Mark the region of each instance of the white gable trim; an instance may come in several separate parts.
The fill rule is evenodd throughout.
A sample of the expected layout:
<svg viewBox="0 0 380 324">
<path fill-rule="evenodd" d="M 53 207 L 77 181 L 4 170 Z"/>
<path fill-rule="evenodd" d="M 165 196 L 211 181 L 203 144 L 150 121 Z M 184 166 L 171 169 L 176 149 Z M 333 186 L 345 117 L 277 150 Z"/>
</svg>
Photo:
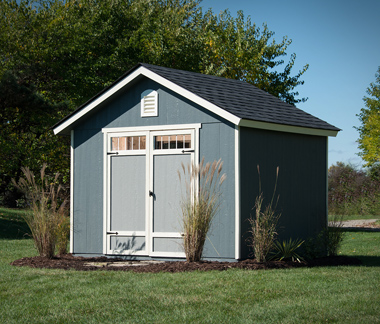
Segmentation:
<svg viewBox="0 0 380 324">
<path fill-rule="evenodd" d="M 329 130 L 303 127 L 287 125 L 272 123 L 268 122 L 252 121 L 254 120 L 241 119 L 240 123 L 237 125 L 245 127 L 261 129 L 274 131 L 294 133 L 307 135 L 322 136 L 330 136 L 337 137 L 338 131 Z"/>
<path fill-rule="evenodd" d="M 193 102 L 203 107 L 225 119 L 236 125 L 238 125 L 241 119 L 234 115 L 217 106 L 174 83 L 142 66 L 117 83 L 96 99 L 71 116 L 61 124 L 54 128 L 54 134 L 58 134 L 64 131 L 72 124 L 81 118 L 100 104 L 113 95 L 139 76 L 143 75 L 144 76 L 164 86 L 188 99 Z"/>
</svg>

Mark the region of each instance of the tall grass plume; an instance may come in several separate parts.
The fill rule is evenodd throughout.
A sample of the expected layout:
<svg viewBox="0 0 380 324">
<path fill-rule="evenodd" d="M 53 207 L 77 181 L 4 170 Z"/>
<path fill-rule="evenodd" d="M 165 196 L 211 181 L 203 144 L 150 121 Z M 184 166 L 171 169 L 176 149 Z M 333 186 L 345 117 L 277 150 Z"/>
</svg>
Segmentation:
<svg viewBox="0 0 380 324">
<path fill-rule="evenodd" d="M 264 195 L 261 190 L 261 182 L 259 165 L 257 167 L 259 178 L 259 195 L 255 198 L 254 213 L 248 218 L 249 224 L 249 233 L 248 244 L 252 249 L 255 257 L 258 262 L 265 262 L 269 253 L 273 248 L 278 234 L 277 230 L 277 226 L 281 213 L 277 213 L 276 209 L 279 196 L 275 199 L 279 171 L 279 167 L 277 167 L 276 174 L 276 179 L 273 193 L 271 201 L 264 207 Z"/>
<path fill-rule="evenodd" d="M 48 179 L 45 173 L 46 165 L 45 163 L 41 169 L 39 181 L 36 181 L 34 174 L 29 168 L 21 168 L 25 178 L 21 177 L 18 183 L 13 179 L 13 183 L 19 190 L 25 194 L 31 209 L 24 217 L 30 229 L 36 247 L 40 255 L 50 258 L 54 256 L 57 243 L 59 240 L 59 245 L 60 253 L 64 253 L 66 249 L 68 236 L 69 227 L 67 226 L 68 220 L 66 205 L 66 200 L 61 199 L 61 194 L 64 188 L 58 182 L 59 174 L 57 173 L 53 179 Z"/>
<path fill-rule="evenodd" d="M 181 204 L 182 220 L 183 244 L 187 262 L 195 262 L 201 260 L 205 241 L 211 226 L 212 221 L 218 210 L 220 205 L 221 186 L 226 178 L 226 174 L 222 174 L 222 169 L 223 163 L 220 159 L 217 161 L 205 163 L 203 158 L 199 165 L 189 164 L 187 167 L 182 163 L 182 172 L 178 169 L 178 175 L 181 182 L 184 181 L 186 191 L 182 198 Z"/>
</svg>

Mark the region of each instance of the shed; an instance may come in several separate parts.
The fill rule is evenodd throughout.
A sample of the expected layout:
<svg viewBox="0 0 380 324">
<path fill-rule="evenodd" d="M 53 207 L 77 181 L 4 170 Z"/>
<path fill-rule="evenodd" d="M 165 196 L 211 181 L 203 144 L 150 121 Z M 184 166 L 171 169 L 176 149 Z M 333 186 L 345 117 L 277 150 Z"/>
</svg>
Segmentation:
<svg viewBox="0 0 380 324">
<path fill-rule="evenodd" d="M 138 64 L 113 83 L 53 127 L 55 135 L 71 135 L 71 223 L 70 250 L 74 255 L 89 256 L 123 256 L 136 259 L 149 259 L 153 258 L 172 259 L 185 257 L 182 246 L 179 202 L 182 194 L 177 172 L 182 163 L 198 162 L 204 157 L 206 162 L 221 159 L 227 178 L 223 185 L 220 210 L 214 219 L 204 249 L 204 258 L 210 260 L 237 260 L 249 257 L 251 252 L 246 242 L 249 218 L 259 189 L 259 180 L 267 202 L 272 197 L 277 165 L 280 170 L 276 193 L 279 197 L 277 209 L 282 215 L 280 219 L 280 238 L 304 238 L 316 235 L 327 223 L 327 201 L 328 137 L 337 135 L 339 129 L 245 82 L 147 64 Z M 260 165 L 260 179 L 256 170 Z"/>
</svg>

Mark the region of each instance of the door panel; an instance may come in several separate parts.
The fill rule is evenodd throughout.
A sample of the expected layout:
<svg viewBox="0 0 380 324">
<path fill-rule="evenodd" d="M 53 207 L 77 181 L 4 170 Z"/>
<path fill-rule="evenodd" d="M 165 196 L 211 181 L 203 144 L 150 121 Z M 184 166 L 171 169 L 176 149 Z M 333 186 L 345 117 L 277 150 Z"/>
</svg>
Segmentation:
<svg viewBox="0 0 380 324">
<path fill-rule="evenodd" d="M 125 236 L 111 236 L 110 239 L 110 250 L 117 253 L 122 253 L 126 251 L 144 251 L 145 249 L 145 237 L 141 237 L 133 236 L 129 237 Z"/>
<path fill-rule="evenodd" d="M 165 238 L 155 237 L 157 238 L 153 238 L 153 251 L 165 252 L 172 253 L 183 253 L 183 239 L 181 238 Z"/>
<path fill-rule="evenodd" d="M 145 201 L 146 191 L 145 187 L 146 159 L 145 155 L 135 156 L 128 155 L 124 156 L 111 156 L 111 200 L 110 223 L 110 231 L 145 231 Z"/>
<path fill-rule="evenodd" d="M 183 183 L 180 183 L 177 171 L 181 169 L 181 163 L 187 165 L 190 161 L 190 155 L 186 154 L 181 155 L 155 155 L 153 159 L 154 166 L 153 179 L 154 193 L 155 195 L 153 205 L 153 232 L 181 232 L 181 225 L 180 218 L 181 212 L 180 203 L 182 195 L 186 189 Z"/>
</svg>

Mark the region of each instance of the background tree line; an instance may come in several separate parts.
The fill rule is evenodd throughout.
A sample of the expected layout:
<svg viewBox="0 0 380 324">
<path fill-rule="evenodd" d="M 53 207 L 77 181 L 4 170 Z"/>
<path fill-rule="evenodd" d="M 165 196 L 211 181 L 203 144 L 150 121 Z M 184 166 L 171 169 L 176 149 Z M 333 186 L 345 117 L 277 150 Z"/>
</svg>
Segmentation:
<svg viewBox="0 0 380 324">
<path fill-rule="evenodd" d="M 292 70 L 296 57 L 293 53 L 285 63 L 286 50 L 292 41 L 285 36 L 278 43 L 273 39 L 274 33 L 264 25 L 260 29 L 240 12 L 235 19 L 226 11 L 216 16 L 211 10 L 203 12 L 199 1 L 195 0 L 48 0 L 28 1 L 0 0 L 0 181 L 0 204 L 14 207 L 20 195 L 11 185 L 11 178 L 19 179 L 21 166 L 28 166 L 36 175 L 44 162 L 48 164 L 50 173 L 60 172 L 67 183 L 69 171 L 69 152 L 68 139 L 54 136 L 50 129 L 57 121 L 93 96 L 139 62 L 148 63 L 242 80 L 253 84 L 291 104 L 306 100 L 298 97 L 297 86 L 304 83 L 299 79 L 307 69 L 308 65 L 292 76 Z"/>
<path fill-rule="evenodd" d="M 380 165 L 377 164 L 365 169 L 359 169 L 349 164 L 338 162 L 337 164 L 330 167 L 328 173 L 328 194 L 329 214 L 338 215 L 380 215 Z"/>
</svg>

